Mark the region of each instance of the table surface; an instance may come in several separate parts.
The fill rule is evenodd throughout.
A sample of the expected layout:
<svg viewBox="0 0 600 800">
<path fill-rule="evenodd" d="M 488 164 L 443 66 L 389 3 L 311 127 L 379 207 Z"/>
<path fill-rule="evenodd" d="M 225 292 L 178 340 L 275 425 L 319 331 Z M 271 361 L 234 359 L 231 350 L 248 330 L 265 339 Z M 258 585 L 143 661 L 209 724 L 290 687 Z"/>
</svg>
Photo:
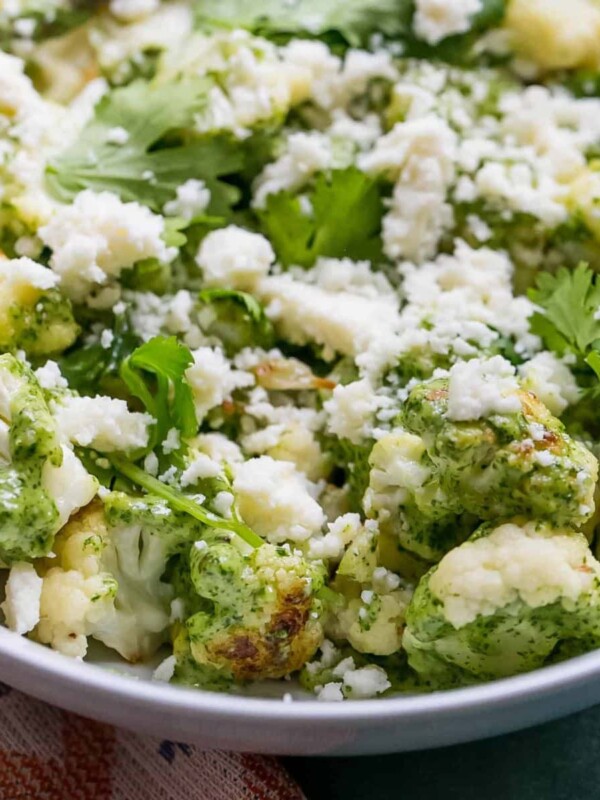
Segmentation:
<svg viewBox="0 0 600 800">
<path fill-rule="evenodd" d="M 285 758 L 286 766 L 303 788 L 308 800 L 397 800 L 402 797 L 420 800 L 600 800 L 600 704 L 590 710 L 521 732 L 469 744 L 428 751 L 375 757 L 333 758 Z"/>
</svg>

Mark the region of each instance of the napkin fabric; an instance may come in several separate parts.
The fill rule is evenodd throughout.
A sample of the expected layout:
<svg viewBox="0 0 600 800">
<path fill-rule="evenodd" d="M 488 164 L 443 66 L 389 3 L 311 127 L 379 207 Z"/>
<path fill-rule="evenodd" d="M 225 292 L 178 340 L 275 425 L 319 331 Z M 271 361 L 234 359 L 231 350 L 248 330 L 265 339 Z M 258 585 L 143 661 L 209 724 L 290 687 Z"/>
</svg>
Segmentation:
<svg viewBox="0 0 600 800">
<path fill-rule="evenodd" d="M 0 800 L 306 800 L 301 791 L 282 766 L 271 757 L 202 750 L 184 743 L 143 737 L 65 712 L 42 703 L 0 684 Z"/>
</svg>

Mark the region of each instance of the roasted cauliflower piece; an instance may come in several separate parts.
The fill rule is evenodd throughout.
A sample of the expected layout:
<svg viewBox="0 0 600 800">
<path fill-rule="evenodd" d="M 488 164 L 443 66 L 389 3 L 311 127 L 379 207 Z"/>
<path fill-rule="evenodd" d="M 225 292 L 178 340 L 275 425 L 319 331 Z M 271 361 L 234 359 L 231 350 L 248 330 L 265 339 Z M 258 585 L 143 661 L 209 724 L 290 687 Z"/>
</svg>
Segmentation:
<svg viewBox="0 0 600 800">
<path fill-rule="evenodd" d="M 27 258 L 0 261 L 0 350 L 24 350 L 28 356 L 40 357 L 60 353 L 72 345 L 80 331 L 74 319 L 70 303 L 57 288 L 58 278 L 55 273 Z"/>
<path fill-rule="evenodd" d="M 323 571 L 318 561 L 312 564 L 285 548 L 266 544 L 247 554 L 243 554 L 234 543 L 218 537 L 212 544 L 202 540 L 192 547 L 189 554 L 190 595 L 184 601 L 187 607 L 200 606 L 198 610 L 185 620 L 183 639 L 188 638 L 190 653 L 197 667 L 196 679 L 202 683 L 202 674 L 218 674 L 238 682 L 270 678 L 278 678 L 298 670 L 313 656 L 324 636 L 320 620 L 321 604 L 317 594 L 323 583 Z"/>
<path fill-rule="evenodd" d="M 397 420 L 398 426 L 377 441 L 370 455 L 370 483 L 364 499 L 366 512 L 380 519 L 382 530 L 397 533 L 401 547 L 429 561 L 435 561 L 472 531 L 480 520 L 499 520 L 522 514 L 557 525 L 582 526 L 594 511 L 594 488 L 599 467 L 592 453 L 566 433 L 564 427 L 532 393 L 516 389 L 512 394 L 510 408 L 500 413 L 491 412 L 477 419 L 455 420 L 449 416 L 449 379 L 441 378 L 419 384 L 412 389 Z"/>
<path fill-rule="evenodd" d="M 517 520 L 500 525 L 485 524 L 467 541 L 447 554 L 419 583 L 407 612 L 407 625 L 402 641 L 411 666 L 423 680 L 439 686 L 503 677 L 537 668 L 553 657 L 559 658 L 565 648 L 571 653 L 592 649 L 600 644 L 600 565 L 593 556 L 583 535 L 566 527 L 553 527 L 547 523 L 525 522 Z"/>
<path fill-rule="evenodd" d="M 348 642 L 356 652 L 381 656 L 390 655 L 400 650 L 405 621 L 405 614 L 411 595 L 411 588 L 402 581 L 399 576 L 381 564 L 382 553 L 379 544 L 379 533 L 372 521 L 362 526 L 347 547 L 336 571 L 331 586 L 339 595 L 340 600 L 325 617 L 325 634 L 336 642 Z"/>
<path fill-rule="evenodd" d="M 74 511 L 90 502 L 97 490 L 97 482 L 85 469 L 70 449 L 60 443 L 58 432 L 45 400 L 42 390 L 30 369 L 10 354 L 0 355 L 0 559 L 6 563 L 46 556 L 51 549 L 55 533 L 62 527 Z"/>
<path fill-rule="evenodd" d="M 150 656 L 169 638 L 170 604 L 173 594 L 172 588 L 162 581 L 169 557 L 185 542 L 190 542 L 199 537 L 202 526 L 171 511 L 164 502 L 156 498 L 136 498 L 114 491 L 101 502 L 90 505 L 70 521 L 56 538 L 54 549 L 57 557 L 44 561 L 40 622 L 34 635 L 63 653 L 83 657 L 87 651 L 87 638 L 91 637 L 114 649 L 129 661 L 134 662 Z"/>
</svg>

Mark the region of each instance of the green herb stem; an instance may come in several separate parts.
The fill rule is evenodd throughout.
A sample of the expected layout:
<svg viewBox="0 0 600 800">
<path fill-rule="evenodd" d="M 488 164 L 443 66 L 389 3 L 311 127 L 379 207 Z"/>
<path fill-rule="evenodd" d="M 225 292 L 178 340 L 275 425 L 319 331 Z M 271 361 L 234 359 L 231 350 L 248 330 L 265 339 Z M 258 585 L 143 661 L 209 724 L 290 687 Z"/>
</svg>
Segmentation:
<svg viewBox="0 0 600 800">
<path fill-rule="evenodd" d="M 112 455 L 108 457 L 115 469 L 148 492 L 163 498 L 174 508 L 188 514 L 206 525 L 210 527 L 229 530 L 235 533 L 249 545 L 254 548 L 258 548 L 263 544 L 263 540 L 247 526 L 238 520 L 227 520 L 207 510 L 192 500 L 171 487 L 150 475 L 141 468 L 126 459 L 116 455 Z"/>
</svg>

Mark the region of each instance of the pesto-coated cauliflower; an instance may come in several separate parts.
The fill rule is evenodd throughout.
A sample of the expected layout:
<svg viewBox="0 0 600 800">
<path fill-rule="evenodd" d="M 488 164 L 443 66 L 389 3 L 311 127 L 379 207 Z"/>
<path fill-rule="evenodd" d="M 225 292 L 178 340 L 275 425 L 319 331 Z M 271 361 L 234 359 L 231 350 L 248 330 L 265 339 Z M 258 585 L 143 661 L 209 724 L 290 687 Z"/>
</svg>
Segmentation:
<svg viewBox="0 0 600 800">
<path fill-rule="evenodd" d="M 547 523 L 525 522 L 517 520 L 496 527 L 486 523 L 467 541 L 447 554 L 419 583 L 407 612 L 407 626 L 402 640 L 410 664 L 423 680 L 438 684 L 492 679 L 530 670 L 543 665 L 551 657 L 559 658 L 563 647 L 570 652 L 583 651 L 600 645 L 600 564 L 595 560 L 583 535 L 565 527 L 553 527 Z"/>
<path fill-rule="evenodd" d="M 97 481 L 87 473 L 79 460 L 68 447 L 60 443 L 58 432 L 39 385 L 31 370 L 10 354 L 0 355 L 0 558 L 7 563 L 44 556 L 50 551 L 55 533 L 62 527 L 74 511 L 90 502 L 97 489 Z"/>
<path fill-rule="evenodd" d="M 79 330 L 74 319 L 69 301 L 57 289 L 58 277 L 50 270 L 27 258 L 0 261 L 0 349 L 13 351 L 17 349 L 24 350 L 28 356 L 46 356 L 62 352 L 74 343 Z"/>
<path fill-rule="evenodd" d="M 370 455 L 370 483 L 364 501 L 368 514 L 379 517 L 383 531 L 397 533 L 401 547 L 433 562 L 473 530 L 478 520 L 496 520 L 522 514 L 558 525 L 580 526 L 592 515 L 594 507 L 594 490 L 598 469 L 595 456 L 566 433 L 562 424 L 530 393 L 513 388 L 503 400 L 507 403 L 500 413 L 489 411 L 477 419 L 452 419 L 449 407 L 449 379 L 442 378 L 417 385 L 410 393 L 397 420 L 399 426 L 377 441 Z"/>
<path fill-rule="evenodd" d="M 412 592 L 403 585 L 396 574 L 382 565 L 377 526 L 368 522 L 358 532 L 348 546 L 336 571 L 332 588 L 340 594 L 343 604 L 334 607 L 326 618 L 325 633 L 335 641 L 347 641 L 356 651 L 380 656 L 390 655 L 400 650 L 406 610 Z"/>
<path fill-rule="evenodd" d="M 186 655 L 190 655 L 195 668 L 188 675 L 189 661 L 175 677 L 188 682 L 204 683 L 207 675 L 220 675 L 225 680 L 245 681 L 266 678 L 279 678 L 300 669 L 313 655 L 324 637 L 320 620 L 321 604 L 317 594 L 323 583 L 323 571 L 318 561 L 312 564 L 285 548 L 266 544 L 246 555 L 227 537 L 218 536 L 212 541 L 201 541 L 192 546 L 182 568 L 190 574 L 181 584 L 187 584 L 187 594 L 183 599 L 187 615 L 196 608 L 175 631 L 175 651 L 181 664 Z"/>
<path fill-rule="evenodd" d="M 169 557 L 186 541 L 192 541 L 200 535 L 201 526 L 188 518 L 183 519 L 168 508 L 164 502 L 155 498 L 135 498 L 115 492 L 80 512 L 57 536 L 54 547 L 56 558 L 45 560 L 41 601 L 41 619 L 36 631 L 37 638 L 62 652 L 72 655 L 85 656 L 89 636 L 102 642 L 133 662 L 151 656 L 168 637 L 172 588 L 161 580 Z"/>
</svg>

